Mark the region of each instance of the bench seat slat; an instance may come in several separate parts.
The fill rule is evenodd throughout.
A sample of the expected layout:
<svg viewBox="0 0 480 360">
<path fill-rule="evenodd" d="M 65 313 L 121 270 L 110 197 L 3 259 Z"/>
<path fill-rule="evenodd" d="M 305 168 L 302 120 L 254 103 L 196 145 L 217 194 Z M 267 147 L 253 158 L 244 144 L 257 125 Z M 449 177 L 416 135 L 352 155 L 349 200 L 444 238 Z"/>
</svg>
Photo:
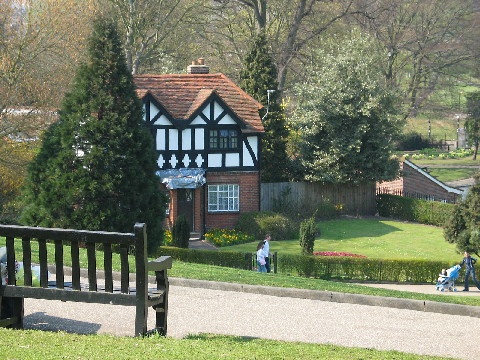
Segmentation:
<svg viewBox="0 0 480 360">
<path fill-rule="evenodd" d="M 95 243 L 91 242 L 87 243 L 86 242 L 87 254 L 88 267 L 87 265 L 88 272 L 89 291 L 96 291 L 97 287 L 96 266 L 96 252 Z"/>
<path fill-rule="evenodd" d="M 80 290 L 80 265 L 79 250 L 79 246 L 77 242 L 72 242 L 70 246 L 71 248 L 72 273 L 71 271 L 72 278 L 72 286 L 74 290 Z"/>
<path fill-rule="evenodd" d="M 64 287 L 64 270 L 63 272 L 64 264 L 64 259 L 63 252 L 64 254 L 63 245 L 63 241 L 61 240 L 55 240 L 55 263 L 57 271 L 56 272 L 56 280 L 57 288 L 61 288 L 60 289 Z"/>
<path fill-rule="evenodd" d="M 91 303 L 110 304 L 115 305 L 132 306 L 136 306 L 136 292 L 133 287 L 129 294 L 122 294 L 119 288 L 114 289 L 113 292 L 106 292 L 104 288 L 97 287 L 97 291 L 89 291 L 84 286 L 83 291 L 73 290 L 70 286 L 63 289 L 56 288 L 55 282 L 50 282 L 49 288 L 14 286 L 2 286 L 0 292 L 0 296 L 9 297 L 20 297 L 40 299 Z M 155 289 L 150 289 L 148 299 L 147 306 L 153 306 L 163 301 L 164 292 L 159 292 Z M 64 282 L 67 285 L 71 285 L 71 283 Z"/>
<path fill-rule="evenodd" d="M 124 233 L 112 232 L 94 231 L 67 229 L 34 227 L 11 225 L 0 225 L 2 236 L 9 237 L 20 238 L 25 236 L 31 238 L 43 238 L 51 240 L 55 240 L 74 241 L 83 243 L 88 242 L 107 243 L 118 244 L 133 245 L 133 233 Z"/>
<path fill-rule="evenodd" d="M 32 271 L 31 264 L 32 266 L 31 257 L 31 245 L 30 238 L 24 237 L 22 239 L 23 258 L 24 280 L 24 284 L 28 286 L 32 286 Z"/>
<path fill-rule="evenodd" d="M 48 285 L 48 266 L 47 251 L 47 247 L 46 240 L 44 239 L 40 239 L 38 240 L 39 246 L 39 250 L 40 272 L 40 283 L 41 287 L 47 287 Z"/>
</svg>

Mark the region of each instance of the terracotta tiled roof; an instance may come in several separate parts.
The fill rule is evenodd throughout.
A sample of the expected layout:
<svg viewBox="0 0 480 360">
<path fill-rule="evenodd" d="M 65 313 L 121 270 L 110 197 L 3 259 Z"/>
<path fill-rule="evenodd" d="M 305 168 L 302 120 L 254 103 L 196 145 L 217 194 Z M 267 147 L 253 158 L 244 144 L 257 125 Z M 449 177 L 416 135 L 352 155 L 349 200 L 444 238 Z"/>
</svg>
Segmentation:
<svg viewBox="0 0 480 360">
<path fill-rule="evenodd" d="M 211 94 L 216 93 L 246 125 L 244 132 L 265 132 L 258 112 L 263 106 L 242 90 L 223 74 L 217 73 L 215 74 L 178 74 L 156 75 L 147 74 L 134 76 L 134 81 L 137 87 L 137 94 L 141 99 L 149 93 L 177 120 L 189 120 L 190 116 L 203 104 Z"/>
</svg>

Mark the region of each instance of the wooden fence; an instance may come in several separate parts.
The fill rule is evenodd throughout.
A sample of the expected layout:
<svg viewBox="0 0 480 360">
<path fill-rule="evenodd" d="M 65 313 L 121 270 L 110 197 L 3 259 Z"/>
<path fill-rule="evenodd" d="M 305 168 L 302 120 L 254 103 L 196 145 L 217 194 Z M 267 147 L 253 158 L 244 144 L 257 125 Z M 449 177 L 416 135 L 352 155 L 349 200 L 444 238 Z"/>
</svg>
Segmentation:
<svg viewBox="0 0 480 360">
<path fill-rule="evenodd" d="M 294 208 L 301 209 L 307 207 L 310 209 L 322 206 L 329 206 L 339 213 L 351 215 L 374 215 L 376 212 L 376 187 L 375 183 L 355 185 L 351 184 L 329 184 L 298 182 L 286 182 L 282 183 L 261 183 L 261 211 L 278 211 L 279 208 Z"/>
</svg>

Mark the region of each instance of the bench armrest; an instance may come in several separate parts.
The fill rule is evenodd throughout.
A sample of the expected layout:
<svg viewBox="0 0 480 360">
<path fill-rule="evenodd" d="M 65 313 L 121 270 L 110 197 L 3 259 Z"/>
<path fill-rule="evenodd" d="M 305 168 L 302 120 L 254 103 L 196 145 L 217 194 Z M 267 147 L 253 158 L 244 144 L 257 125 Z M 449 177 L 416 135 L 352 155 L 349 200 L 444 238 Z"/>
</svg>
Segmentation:
<svg viewBox="0 0 480 360">
<path fill-rule="evenodd" d="M 172 264 L 173 262 L 171 257 L 169 256 L 162 256 L 152 261 L 148 261 L 148 271 L 160 271 L 172 268 Z"/>
</svg>

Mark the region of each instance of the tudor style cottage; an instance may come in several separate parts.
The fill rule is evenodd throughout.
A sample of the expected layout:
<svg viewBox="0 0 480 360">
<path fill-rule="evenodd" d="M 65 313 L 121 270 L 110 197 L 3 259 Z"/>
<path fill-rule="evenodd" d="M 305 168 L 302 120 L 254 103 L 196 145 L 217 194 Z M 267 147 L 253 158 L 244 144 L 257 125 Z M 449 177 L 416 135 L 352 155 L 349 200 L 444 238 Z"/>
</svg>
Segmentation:
<svg viewBox="0 0 480 360">
<path fill-rule="evenodd" d="M 211 228 L 233 228 L 241 212 L 259 211 L 260 205 L 260 167 L 261 135 L 265 132 L 258 112 L 263 106 L 242 90 L 223 74 L 209 74 L 209 67 L 204 64 L 202 58 L 188 67 L 187 74 L 149 75 L 136 75 L 134 79 L 138 94 L 144 105 L 146 125 L 154 136 L 158 158 L 158 174 L 169 193 L 170 199 L 167 223 L 170 227 L 180 214 L 184 214 L 191 225 L 192 232 L 202 235 Z"/>
</svg>

